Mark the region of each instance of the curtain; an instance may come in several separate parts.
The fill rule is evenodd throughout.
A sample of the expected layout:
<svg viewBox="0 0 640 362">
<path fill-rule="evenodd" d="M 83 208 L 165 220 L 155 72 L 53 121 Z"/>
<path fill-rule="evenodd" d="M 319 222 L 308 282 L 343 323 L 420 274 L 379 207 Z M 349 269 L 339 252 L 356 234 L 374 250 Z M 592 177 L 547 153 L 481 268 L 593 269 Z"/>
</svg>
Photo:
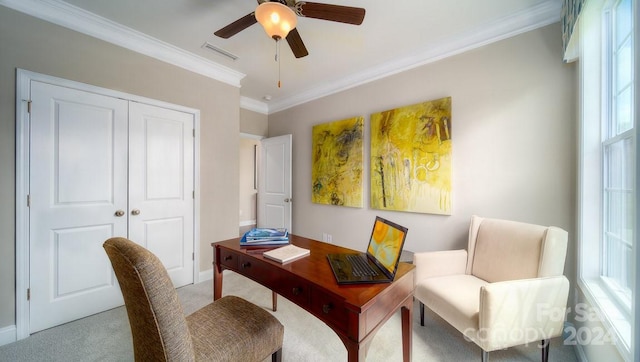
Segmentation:
<svg viewBox="0 0 640 362">
<path fill-rule="evenodd" d="M 571 62 L 577 58 L 577 36 L 574 36 L 574 30 L 577 30 L 576 24 L 585 0 L 564 0 L 561 14 L 562 36 L 564 60 L 566 62 Z"/>
</svg>

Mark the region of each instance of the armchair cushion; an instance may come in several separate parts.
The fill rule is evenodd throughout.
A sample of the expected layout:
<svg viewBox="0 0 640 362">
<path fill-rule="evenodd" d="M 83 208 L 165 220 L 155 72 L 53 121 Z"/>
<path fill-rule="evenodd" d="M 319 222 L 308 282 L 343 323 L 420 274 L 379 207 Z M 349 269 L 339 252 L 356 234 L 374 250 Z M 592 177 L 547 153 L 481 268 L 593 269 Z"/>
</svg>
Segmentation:
<svg viewBox="0 0 640 362">
<path fill-rule="evenodd" d="M 503 220 L 489 219 L 484 219 L 478 230 L 471 274 L 489 282 L 494 282 L 537 277 L 540 260 L 541 245 L 546 233 L 546 227 L 535 225 Z"/>
<path fill-rule="evenodd" d="M 467 260 L 467 250 L 451 250 L 449 251 L 426 252 L 418 253 L 414 253 L 414 263 L 416 266 L 416 280 L 421 280 L 426 278 L 449 275 L 464 274 Z"/>
<path fill-rule="evenodd" d="M 473 276 L 464 274 L 428 278 L 417 281 L 415 291 L 415 297 L 461 332 L 471 329 L 475 330 L 478 328 L 479 298 L 480 289 L 489 283 Z"/>
</svg>

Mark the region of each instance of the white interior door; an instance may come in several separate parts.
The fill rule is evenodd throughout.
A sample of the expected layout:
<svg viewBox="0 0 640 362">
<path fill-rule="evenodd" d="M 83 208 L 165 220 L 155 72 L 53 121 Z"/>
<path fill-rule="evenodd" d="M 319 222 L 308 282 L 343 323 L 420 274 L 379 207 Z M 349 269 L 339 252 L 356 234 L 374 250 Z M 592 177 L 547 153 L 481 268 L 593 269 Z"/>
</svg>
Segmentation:
<svg viewBox="0 0 640 362">
<path fill-rule="evenodd" d="M 292 151 L 292 134 L 269 138 L 262 140 L 258 187 L 258 204 L 257 227 L 284 227 L 291 231 L 292 199 L 291 173 Z"/>
<path fill-rule="evenodd" d="M 130 140 L 129 235 L 130 239 L 144 246 L 158 256 L 168 271 L 176 288 L 193 282 L 194 206 L 194 154 L 193 150 L 194 138 L 194 115 L 164 108 L 132 102 L 130 106 Z"/>
<path fill-rule="evenodd" d="M 119 99 L 33 81 L 31 85 L 30 200 L 30 333 L 121 305 L 122 297 L 110 263 L 102 247 L 103 242 L 111 236 L 127 236 L 127 217 L 117 217 L 116 211 L 127 209 L 127 102 Z"/>
<path fill-rule="evenodd" d="M 194 274 L 194 114 L 132 102 L 118 98 L 31 80 L 31 115 L 29 181 L 29 334 L 122 305 L 123 301 L 118 283 L 102 245 L 105 240 L 114 236 L 123 236 L 142 244 L 156 254 L 167 268 L 176 287 L 192 283 Z"/>
</svg>

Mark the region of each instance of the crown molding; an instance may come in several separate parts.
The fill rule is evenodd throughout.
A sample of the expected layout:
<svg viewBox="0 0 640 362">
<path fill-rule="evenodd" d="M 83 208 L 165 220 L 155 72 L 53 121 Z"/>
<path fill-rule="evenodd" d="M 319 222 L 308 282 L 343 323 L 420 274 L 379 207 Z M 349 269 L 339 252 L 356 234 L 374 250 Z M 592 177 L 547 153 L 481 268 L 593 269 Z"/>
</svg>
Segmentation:
<svg viewBox="0 0 640 362">
<path fill-rule="evenodd" d="M 0 0 L 1 5 L 26 14 L 70 29 L 148 56 L 236 87 L 241 87 L 240 82 L 245 74 L 219 64 L 137 31 L 67 3 L 60 0 Z"/>
<path fill-rule="evenodd" d="M 322 85 L 303 91 L 292 97 L 273 102 L 268 105 L 269 114 L 284 110 L 307 102 L 349 89 L 424 65 L 489 44 L 558 22 L 560 18 L 562 1 L 548 0 L 535 6 L 498 20 L 491 24 L 467 32 L 453 38 L 443 40 L 407 57 L 388 62 L 379 66 L 363 70 L 350 76 L 331 80 Z"/>
<path fill-rule="evenodd" d="M 264 102 L 258 101 L 252 98 L 241 96 L 240 99 L 240 107 L 244 109 L 248 110 L 267 115 L 269 114 L 268 104 Z"/>
<path fill-rule="evenodd" d="M 498 41 L 560 21 L 562 2 L 555 0 L 548 0 L 535 6 L 455 37 L 443 40 L 409 56 L 399 59 L 335 80 L 330 81 L 287 98 L 269 104 L 247 97 L 240 97 L 240 107 L 249 110 L 268 115 L 280 111 L 317 99 L 418 67 Z M 9 8 L 111 43 L 228 84 L 239 88 L 245 74 L 219 64 L 142 33 L 59 0 L 0 0 L 0 4 Z"/>
</svg>

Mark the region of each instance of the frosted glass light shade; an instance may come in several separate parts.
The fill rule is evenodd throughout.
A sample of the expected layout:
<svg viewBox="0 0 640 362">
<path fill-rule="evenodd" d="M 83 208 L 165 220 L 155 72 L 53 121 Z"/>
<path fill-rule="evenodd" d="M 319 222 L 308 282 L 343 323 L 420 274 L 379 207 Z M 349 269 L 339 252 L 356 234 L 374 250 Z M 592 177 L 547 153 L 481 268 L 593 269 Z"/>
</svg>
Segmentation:
<svg viewBox="0 0 640 362">
<path fill-rule="evenodd" d="M 255 11 L 255 16 L 257 20 L 263 27 L 265 31 L 271 38 L 278 39 L 286 38 L 289 32 L 296 27 L 297 21 L 297 15 L 287 6 L 277 2 L 264 2 L 259 5 Z"/>
</svg>

